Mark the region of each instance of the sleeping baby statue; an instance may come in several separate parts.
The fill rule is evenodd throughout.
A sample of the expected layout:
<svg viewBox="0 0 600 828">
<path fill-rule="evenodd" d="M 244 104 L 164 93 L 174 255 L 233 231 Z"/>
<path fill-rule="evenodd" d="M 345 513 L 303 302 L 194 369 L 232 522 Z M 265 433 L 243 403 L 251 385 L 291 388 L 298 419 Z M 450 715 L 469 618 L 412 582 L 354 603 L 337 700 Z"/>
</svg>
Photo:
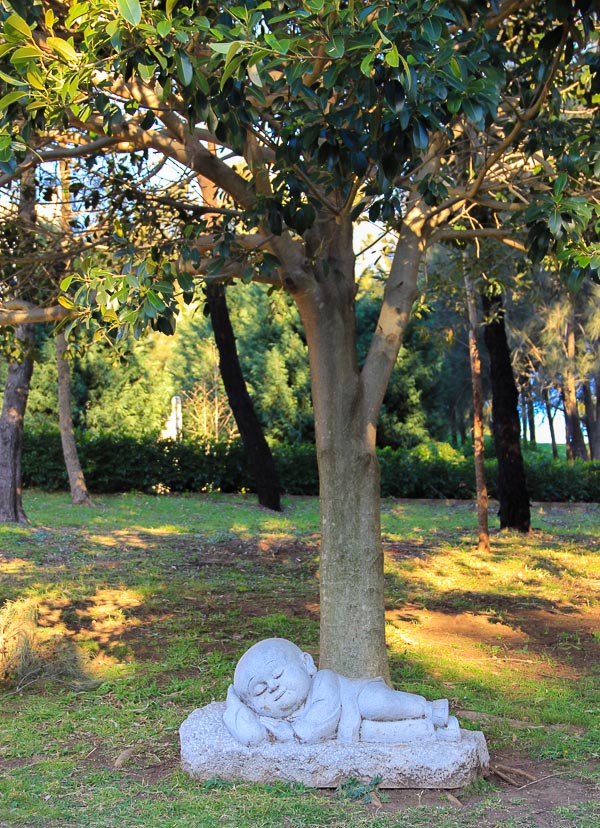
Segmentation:
<svg viewBox="0 0 600 828">
<path fill-rule="evenodd" d="M 394 690 L 381 678 L 350 679 L 328 669 L 318 670 L 311 656 L 285 638 L 270 638 L 257 643 L 242 656 L 235 669 L 233 685 L 229 687 L 223 720 L 230 734 L 243 745 L 252 747 L 266 741 L 296 741 L 309 744 L 332 740 L 343 742 L 376 742 L 399 743 L 430 739 L 459 742 L 461 736 L 457 720 L 448 714 L 448 700 L 441 699 L 430 702 L 420 695 Z"/>
</svg>

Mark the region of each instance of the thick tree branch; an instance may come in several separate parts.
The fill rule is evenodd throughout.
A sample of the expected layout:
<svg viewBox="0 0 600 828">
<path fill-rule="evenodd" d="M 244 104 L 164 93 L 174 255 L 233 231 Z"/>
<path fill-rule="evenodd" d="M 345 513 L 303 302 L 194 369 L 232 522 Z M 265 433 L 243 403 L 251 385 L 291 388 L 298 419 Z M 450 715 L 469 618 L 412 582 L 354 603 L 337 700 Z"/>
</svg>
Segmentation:
<svg viewBox="0 0 600 828">
<path fill-rule="evenodd" d="M 65 159 L 87 156 L 115 146 L 122 143 L 122 139 L 114 136 L 104 136 L 87 142 L 61 148 L 30 153 L 14 172 L 0 175 L 0 187 L 20 178 L 26 170 L 36 167 L 42 163 Z"/>
<path fill-rule="evenodd" d="M 497 14 L 486 18 L 484 24 L 485 29 L 489 31 L 495 28 L 512 14 L 522 11 L 528 10 L 535 2 L 535 0 L 507 0 L 500 8 Z"/>
<path fill-rule="evenodd" d="M 15 325 L 33 323 L 37 323 L 58 322 L 75 316 L 77 312 L 59 305 L 47 307 L 41 307 L 22 302 L 14 301 L 16 302 L 8 302 L 0 305 L 0 326 Z"/>
<path fill-rule="evenodd" d="M 510 247 L 526 253 L 528 248 L 521 242 L 513 238 L 508 230 L 500 228 L 483 228 L 455 229 L 451 227 L 446 227 L 435 231 L 429 238 L 429 244 L 437 243 L 442 241 L 463 240 L 482 238 L 492 238 L 497 240 Z"/>
</svg>

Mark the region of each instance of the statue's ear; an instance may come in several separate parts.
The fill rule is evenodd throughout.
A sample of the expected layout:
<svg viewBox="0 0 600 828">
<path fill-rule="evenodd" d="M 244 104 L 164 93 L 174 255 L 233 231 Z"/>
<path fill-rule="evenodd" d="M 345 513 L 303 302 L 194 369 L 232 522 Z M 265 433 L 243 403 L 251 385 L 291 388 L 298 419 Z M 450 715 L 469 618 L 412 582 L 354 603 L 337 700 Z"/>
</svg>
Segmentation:
<svg viewBox="0 0 600 828">
<path fill-rule="evenodd" d="M 317 668 L 312 657 L 309 653 L 305 652 L 303 654 L 303 659 L 308 673 L 311 678 L 317 673 Z"/>
</svg>

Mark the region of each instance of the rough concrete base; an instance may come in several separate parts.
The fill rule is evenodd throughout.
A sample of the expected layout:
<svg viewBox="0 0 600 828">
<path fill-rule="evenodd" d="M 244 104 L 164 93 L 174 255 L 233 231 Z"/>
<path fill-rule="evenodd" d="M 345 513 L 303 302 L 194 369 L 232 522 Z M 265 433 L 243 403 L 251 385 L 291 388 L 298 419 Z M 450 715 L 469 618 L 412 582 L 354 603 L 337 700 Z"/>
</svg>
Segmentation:
<svg viewBox="0 0 600 828">
<path fill-rule="evenodd" d="M 263 783 L 278 781 L 301 783 L 309 787 L 336 787 L 347 778 L 354 778 L 366 783 L 381 776 L 381 787 L 443 789 L 459 788 L 468 784 L 490 763 L 484 733 L 462 730 L 459 742 L 422 741 L 397 745 L 362 742 L 347 744 L 331 741 L 312 745 L 278 742 L 267 743 L 251 748 L 241 745 L 229 733 L 221 720 L 226 703 L 214 702 L 208 706 L 195 710 L 182 724 L 180 730 L 182 769 L 200 782 L 217 777 L 227 781 L 242 780 Z"/>
</svg>

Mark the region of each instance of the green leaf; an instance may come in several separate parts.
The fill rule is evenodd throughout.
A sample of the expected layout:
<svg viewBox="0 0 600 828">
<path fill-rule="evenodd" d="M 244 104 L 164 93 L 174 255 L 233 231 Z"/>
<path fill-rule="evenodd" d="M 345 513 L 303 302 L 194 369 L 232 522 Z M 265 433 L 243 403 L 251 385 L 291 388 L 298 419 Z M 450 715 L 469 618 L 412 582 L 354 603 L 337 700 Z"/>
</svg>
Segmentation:
<svg viewBox="0 0 600 828">
<path fill-rule="evenodd" d="M 338 35 L 334 35 L 331 41 L 325 44 L 324 48 L 327 55 L 332 58 L 342 58 L 345 52 L 345 46 L 344 39 Z"/>
<path fill-rule="evenodd" d="M 375 52 L 370 52 L 365 56 L 361 62 L 360 66 L 360 70 L 362 74 L 366 76 L 370 76 L 372 71 L 374 61 L 377 53 Z"/>
<path fill-rule="evenodd" d="M 427 148 L 429 141 L 427 131 L 423 125 L 418 121 L 413 127 L 413 141 L 416 148 L 420 150 L 424 150 Z"/>
<path fill-rule="evenodd" d="M 193 67 L 187 54 L 181 50 L 177 50 L 175 58 L 177 73 L 180 80 L 183 86 L 188 86 L 191 82 L 193 78 Z"/>
<path fill-rule="evenodd" d="M 482 108 L 478 103 L 465 99 L 462 104 L 463 110 L 469 119 L 469 120 L 478 125 L 483 125 L 484 117 L 484 113 Z"/>
<path fill-rule="evenodd" d="M 398 50 L 395 44 L 392 44 L 391 49 L 385 53 L 385 63 L 392 67 L 398 67 L 400 60 Z"/>
<path fill-rule="evenodd" d="M 18 33 L 31 40 L 32 38 L 32 30 L 23 18 L 16 14 L 13 14 L 9 16 L 4 25 L 5 31 L 12 28 Z"/>
<path fill-rule="evenodd" d="M 250 63 L 247 67 L 247 73 L 250 80 L 253 84 L 259 87 L 263 86 L 262 80 L 258 71 L 256 65 L 250 65 Z"/>
<path fill-rule="evenodd" d="M 135 27 L 140 23 L 142 15 L 142 11 L 139 0 L 117 0 L 117 7 L 120 15 L 128 22 Z"/>
<path fill-rule="evenodd" d="M 453 55 L 450 59 L 449 63 L 451 72 L 458 80 L 462 80 L 462 74 L 461 70 L 460 65 L 457 59 Z"/>
<path fill-rule="evenodd" d="M 157 24 L 156 29 L 159 36 L 163 38 L 167 36 L 171 32 L 172 25 L 171 21 L 167 19 L 162 20 Z"/>
<path fill-rule="evenodd" d="M 232 46 L 232 42 L 226 42 L 224 43 L 213 43 L 209 44 L 210 48 L 214 51 L 221 54 L 227 54 Z"/>
<path fill-rule="evenodd" d="M 14 90 L 3 96 L 0 100 L 0 111 L 5 110 L 9 106 L 22 98 L 27 97 L 28 93 L 23 90 Z"/>
<path fill-rule="evenodd" d="M 559 236 L 561 232 L 562 223 L 562 219 L 560 211 L 558 208 L 554 208 L 550 214 L 548 218 L 548 225 L 550 230 L 554 236 Z"/>
<path fill-rule="evenodd" d="M 14 63 L 24 60 L 28 60 L 32 58 L 37 58 L 42 55 L 42 51 L 35 45 L 29 45 L 18 48 L 11 57 L 11 62 Z"/>
<path fill-rule="evenodd" d="M 568 182 L 568 175 L 565 171 L 558 176 L 554 183 L 553 190 L 555 196 L 559 196 L 563 191 L 565 187 Z"/>
<path fill-rule="evenodd" d="M 459 112 L 461 108 L 462 102 L 462 98 L 460 94 L 455 92 L 451 92 L 448 96 L 446 104 L 447 108 L 450 113 L 455 114 Z"/>
<path fill-rule="evenodd" d="M 442 33 L 442 24 L 440 20 L 436 18 L 427 18 L 423 25 L 423 32 L 430 43 L 436 43 L 440 40 Z"/>
<path fill-rule="evenodd" d="M 66 63 L 78 63 L 78 54 L 70 43 L 61 38 L 55 37 L 48 37 L 46 41 L 48 46 L 53 50 L 58 57 L 63 59 Z"/>
<path fill-rule="evenodd" d="M 19 86 L 23 87 L 27 86 L 27 83 L 19 79 L 15 78 L 0 70 L 0 78 L 10 85 Z"/>
<path fill-rule="evenodd" d="M 60 283 L 60 289 L 63 291 L 67 291 L 71 284 L 73 279 L 73 275 L 69 275 L 65 277 L 64 277 L 62 281 Z"/>
</svg>

